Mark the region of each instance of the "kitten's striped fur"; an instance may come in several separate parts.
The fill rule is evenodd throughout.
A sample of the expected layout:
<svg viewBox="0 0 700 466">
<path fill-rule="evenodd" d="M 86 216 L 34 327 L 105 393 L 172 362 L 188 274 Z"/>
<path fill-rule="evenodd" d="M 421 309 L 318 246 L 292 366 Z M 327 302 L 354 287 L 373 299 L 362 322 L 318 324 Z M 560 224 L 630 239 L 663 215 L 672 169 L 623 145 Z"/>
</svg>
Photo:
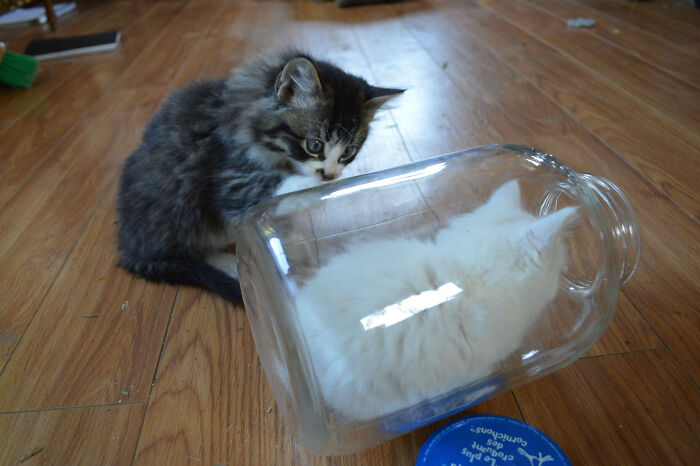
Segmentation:
<svg viewBox="0 0 700 466">
<path fill-rule="evenodd" d="M 219 257 L 218 251 L 233 241 L 232 233 L 243 214 L 253 206 L 296 183 L 281 184 L 292 177 L 306 177 L 316 183 L 339 176 L 343 167 L 352 162 L 367 135 L 369 123 L 380 105 L 400 90 L 373 87 L 361 78 L 348 74 L 328 63 L 298 52 L 290 52 L 261 59 L 234 71 L 227 79 L 198 81 L 177 92 L 159 109 L 146 128 L 141 146 L 127 159 L 121 179 L 118 204 L 120 264 L 131 272 L 152 280 L 204 286 L 232 301 L 240 301 L 240 290 L 232 267 L 230 258 Z"/>
</svg>

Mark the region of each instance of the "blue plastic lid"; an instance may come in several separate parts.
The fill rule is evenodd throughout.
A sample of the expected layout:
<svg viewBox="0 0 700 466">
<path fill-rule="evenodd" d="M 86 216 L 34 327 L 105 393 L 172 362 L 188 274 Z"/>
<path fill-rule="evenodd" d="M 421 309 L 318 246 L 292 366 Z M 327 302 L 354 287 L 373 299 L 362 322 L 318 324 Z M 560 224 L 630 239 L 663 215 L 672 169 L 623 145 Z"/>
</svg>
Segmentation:
<svg viewBox="0 0 700 466">
<path fill-rule="evenodd" d="M 550 466 L 571 465 L 570 461 L 555 442 L 539 430 L 519 420 L 507 417 L 493 415 L 469 416 L 456 420 L 443 426 L 431 435 L 421 448 L 416 464 L 418 466 L 452 466 L 481 465 L 496 466 L 505 465 Z"/>
</svg>

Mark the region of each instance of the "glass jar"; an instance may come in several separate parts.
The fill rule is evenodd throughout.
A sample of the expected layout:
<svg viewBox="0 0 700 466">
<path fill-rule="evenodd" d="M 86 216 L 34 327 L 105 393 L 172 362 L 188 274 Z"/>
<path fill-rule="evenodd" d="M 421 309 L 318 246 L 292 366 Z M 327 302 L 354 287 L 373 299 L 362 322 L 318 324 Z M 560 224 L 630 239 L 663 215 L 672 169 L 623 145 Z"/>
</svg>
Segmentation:
<svg viewBox="0 0 700 466">
<path fill-rule="evenodd" d="M 618 188 L 605 178 L 576 173 L 550 155 L 524 146 L 492 145 L 470 149 L 273 198 L 250 213 L 242 224 L 237 241 L 240 283 L 258 353 L 279 407 L 291 432 L 305 448 L 322 455 L 354 453 L 458 412 L 485 399 L 565 367 L 586 352 L 604 332 L 615 312 L 619 287 L 633 275 L 641 253 L 638 225 L 628 202 Z"/>
</svg>

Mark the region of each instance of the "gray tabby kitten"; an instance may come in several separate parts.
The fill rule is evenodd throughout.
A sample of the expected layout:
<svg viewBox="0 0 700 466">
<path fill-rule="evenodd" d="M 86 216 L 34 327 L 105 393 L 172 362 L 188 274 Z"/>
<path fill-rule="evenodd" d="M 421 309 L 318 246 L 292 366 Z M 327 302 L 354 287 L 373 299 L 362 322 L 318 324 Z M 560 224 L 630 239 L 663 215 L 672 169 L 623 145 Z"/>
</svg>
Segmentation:
<svg viewBox="0 0 700 466">
<path fill-rule="evenodd" d="M 127 159 L 121 178 L 118 200 L 120 265 L 129 271 L 155 281 L 204 286 L 234 303 L 242 300 L 235 265 L 235 256 L 219 252 L 233 241 L 232 234 L 244 213 L 253 206 L 274 195 L 316 185 L 339 176 L 343 167 L 352 162 L 367 136 L 369 124 L 376 110 L 387 100 L 403 91 L 370 86 L 364 79 L 346 73 L 332 65 L 297 52 L 290 52 L 279 56 L 263 59 L 233 72 L 228 79 L 198 81 L 177 92 L 159 109 L 146 128 L 141 146 Z"/>
</svg>

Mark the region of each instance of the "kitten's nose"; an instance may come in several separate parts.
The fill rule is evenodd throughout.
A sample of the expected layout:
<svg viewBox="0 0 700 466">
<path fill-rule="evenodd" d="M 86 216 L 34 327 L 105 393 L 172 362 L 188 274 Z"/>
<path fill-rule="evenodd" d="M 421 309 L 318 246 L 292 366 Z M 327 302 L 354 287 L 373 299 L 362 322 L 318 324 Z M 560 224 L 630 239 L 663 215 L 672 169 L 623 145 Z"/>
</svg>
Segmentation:
<svg viewBox="0 0 700 466">
<path fill-rule="evenodd" d="M 328 181 L 333 179 L 337 176 L 333 174 L 328 175 L 326 174 L 324 169 L 317 169 L 316 172 L 317 173 L 321 175 L 323 180 L 326 181 Z"/>
</svg>

